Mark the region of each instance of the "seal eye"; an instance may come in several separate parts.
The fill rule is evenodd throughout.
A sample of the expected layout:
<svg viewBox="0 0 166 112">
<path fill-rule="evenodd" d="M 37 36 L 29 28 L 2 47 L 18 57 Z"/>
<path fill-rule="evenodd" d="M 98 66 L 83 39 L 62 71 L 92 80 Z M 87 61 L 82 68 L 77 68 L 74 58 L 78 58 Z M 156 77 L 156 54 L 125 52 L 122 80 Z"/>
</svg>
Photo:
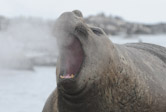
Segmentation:
<svg viewBox="0 0 166 112">
<path fill-rule="evenodd" d="M 95 34 L 99 36 L 103 34 L 103 32 L 100 28 L 94 27 L 90 29 L 95 33 Z"/>
</svg>

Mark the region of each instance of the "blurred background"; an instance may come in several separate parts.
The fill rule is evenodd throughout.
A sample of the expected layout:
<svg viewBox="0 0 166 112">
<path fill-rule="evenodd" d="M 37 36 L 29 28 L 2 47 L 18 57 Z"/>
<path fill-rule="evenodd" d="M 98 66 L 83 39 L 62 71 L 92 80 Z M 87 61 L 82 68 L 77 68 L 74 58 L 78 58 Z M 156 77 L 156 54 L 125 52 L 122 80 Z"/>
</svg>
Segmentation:
<svg viewBox="0 0 166 112">
<path fill-rule="evenodd" d="M 87 23 L 100 27 L 104 30 L 112 41 L 119 44 L 130 43 L 134 42 L 135 43 L 142 42 L 151 43 L 159 45 L 166 47 L 166 14 L 164 13 L 166 9 L 165 5 L 166 1 L 164 0 L 97 0 L 71 0 L 69 1 L 63 0 L 5 0 L 0 0 L 0 112 L 41 112 L 45 102 L 50 93 L 56 88 L 56 79 L 55 77 L 56 61 L 58 55 L 55 37 L 52 34 L 52 29 L 53 25 L 57 18 L 60 14 L 67 11 L 71 11 L 76 9 L 81 10 L 84 16 Z"/>
</svg>

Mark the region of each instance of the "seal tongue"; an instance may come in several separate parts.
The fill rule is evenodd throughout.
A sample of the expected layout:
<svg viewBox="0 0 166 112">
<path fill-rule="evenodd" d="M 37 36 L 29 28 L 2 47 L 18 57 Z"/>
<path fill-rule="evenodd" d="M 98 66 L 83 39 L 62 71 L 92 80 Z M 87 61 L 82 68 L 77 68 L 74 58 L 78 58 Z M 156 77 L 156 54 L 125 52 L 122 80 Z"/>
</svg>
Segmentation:
<svg viewBox="0 0 166 112">
<path fill-rule="evenodd" d="M 60 64 L 64 67 L 60 67 L 62 68 L 61 72 L 62 71 L 60 75 L 62 75 L 59 77 L 64 78 L 73 78 L 79 71 L 83 61 L 83 50 L 80 42 L 76 37 L 74 38 L 73 39 L 73 40 L 70 45 L 66 46 L 64 49 L 62 57 L 63 57 L 61 61 L 62 63 Z"/>
</svg>

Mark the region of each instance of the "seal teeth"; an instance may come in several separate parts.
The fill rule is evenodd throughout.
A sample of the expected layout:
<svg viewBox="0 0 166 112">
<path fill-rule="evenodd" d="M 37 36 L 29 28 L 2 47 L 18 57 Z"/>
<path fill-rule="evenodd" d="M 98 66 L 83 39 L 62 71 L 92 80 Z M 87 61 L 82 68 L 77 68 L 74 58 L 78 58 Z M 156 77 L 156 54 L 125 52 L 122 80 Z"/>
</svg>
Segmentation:
<svg viewBox="0 0 166 112">
<path fill-rule="evenodd" d="M 64 76 L 60 75 L 60 78 L 64 78 Z"/>
<path fill-rule="evenodd" d="M 74 78 L 74 74 L 69 74 L 71 75 L 67 74 L 69 75 L 60 75 L 60 78 L 65 79 L 63 78 L 67 79 Z"/>
<path fill-rule="evenodd" d="M 71 74 L 71 78 L 74 78 L 74 74 Z"/>
</svg>

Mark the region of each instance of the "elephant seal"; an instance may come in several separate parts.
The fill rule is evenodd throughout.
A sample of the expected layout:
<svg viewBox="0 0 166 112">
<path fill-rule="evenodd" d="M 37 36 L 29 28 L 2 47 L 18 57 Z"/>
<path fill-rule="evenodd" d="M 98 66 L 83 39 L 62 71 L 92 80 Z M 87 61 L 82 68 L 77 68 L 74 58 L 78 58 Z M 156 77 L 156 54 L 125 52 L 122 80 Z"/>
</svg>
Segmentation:
<svg viewBox="0 0 166 112">
<path fill-rule="evenodd" d="M 56 73 L 57 83 L 57 87 L 55 91 L 51 94 L 46 103 L 44 107 L 43 112 L 166 112 L 166 48 L 159 46 L 151 44 L 145 43 L 125 44 L 123 45 L 113 44 L 107 36 L 102 29 L 88 25 L 84 21 L 81 11 L 75 10 L 77 11 L 63 13 L 57 20 L 55 24 L 54 32 L 56 37 L 58 41 L 59 51 L 60 55 L 59 56 Z"/>
</svg>

